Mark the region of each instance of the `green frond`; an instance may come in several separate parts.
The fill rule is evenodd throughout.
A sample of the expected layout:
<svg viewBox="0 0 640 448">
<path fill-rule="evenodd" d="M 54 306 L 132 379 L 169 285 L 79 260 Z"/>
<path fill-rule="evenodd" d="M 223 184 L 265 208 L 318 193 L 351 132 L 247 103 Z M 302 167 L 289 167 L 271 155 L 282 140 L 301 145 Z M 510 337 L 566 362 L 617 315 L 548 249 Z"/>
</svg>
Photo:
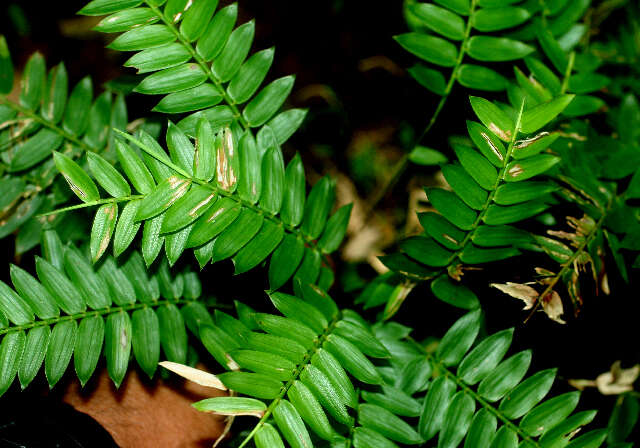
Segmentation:
<svg viewBox="0 0 640 448">
<path fill-rule="evenodd" d="M 192 330 L 196 330 L 201 322 L 210 322 L 211 318 L 206 308 L 199 300 L 201 293 L 200 281 L 195 273 L 187 271 L 172 276 L 165 261 L 150 277 L 139 253 L 133 252 L 123 263 L 107 256 L 98 266 L 93 266 L 85 255 L 71 244 L 64 248 L 55 234 L 48 234 L 47 258 L 36 257 L 37 278 L 15 265 L 10 266 L 13 289 L 0 281 L 0 395 L 8 389 L 17 375 L 23 390 L 33 381 L 43 364 L 49 386 L 53 387 L 63 376 L 72 358 L 76 374 L 83 386 L 90 379 L 103 352 L 109 375 L 118 387 L 128 370 L 129 359 L 132 351 L 139 365 L 150 377 L 154 374 L 160 357 L 161 347 L 165 358 L 182 363 L 186 362 L 187 336 L 185 324 Z"/>
<path fill-rule="evenodd" d="M 318 181 L 306 197 L 305 176 L 300 156 L 294 157 L 285 168 L 282 152 L 275 140 L 254 139 L 249 130 L 239 136 L 227 128 L 215 134 L 206 119 L 200 118 L 195 145 L 179 127 L 169 123 L 166 138 L 168 153 L 148 134 L 140 132 L 137 138 L 121 133 L 133 146 L 121 141 L 117 141 L 117 153 L 120 164 L 117 170 L 95 154 L 89 154 L 88 165 L 93 179 L 77 164 L 62 154 L 55 154 L 56 164 L 74 192 L 87 206 L 101 204 L 95 216 L 91 234 L 91 257 L 95 262 L 104 254 L 112 238 L 116 257 L 126 250 L 142 226 L 142 253 L 148 266 L 153 262 L 163 245 L 169 262 L 173 265 L 186 248 L 192 248 L 201 267 L 208 263 L 232 258 L 236 273 L 246 272 L 260 264 L 271 255 L 269 270 L 270 289 L 278 289 L 292 277 L 304 283 L 320 282 L 327 289 L 332 281 L 332 275 L 322 274 L 328 269 L 324 260 L 326 254 L 337 249 L 345 234 L 351 206 L 343 207 L 330 216 L 334 201 L 334 182 L 326 177 Z M 103 200 L 94 180 L 112 197 Z M 269 132 L 271 127 L 265 126 L 262 130 Z"/>
<path fill-rule="evenodd" d="M 357 409 L 362 415 L 363 409 L 358 404 L 356 384 L 382 385 L 382 378 L 369 358 L 383 359 L 389 356 L 387 351 L 371 332 L 366 323 L 354 311 L 340 311 L 334 301 L 317 286 L 303 285 L 301 298 L 277 292 L 270 295 L 271 302 L 282 315 L 252 312 L 247 306 L 238 304 L 239 320 L 219 311 L 215 314 L 215 323 L 200 325 L 200 336 L 203 344 L 220 365 L 230 371 L 217 375 L 225 386 L 236 393 L 253 398 L 237 397 L 209 399 L 193 404 L 199 410 L 225 414 L 230 407 L 238 410 L 232 415 L 255 415 L 259 420 L 239 446 L 245 446 L 254 438 L 258 448 L 278 446 L 283 438 L 293 447 L 310 447 L 312 438 L 336 443 L 348 436 L 355 423 L 354 414 Z M 272 417 L 276 427 L 268 423 Z"/>
<path fill-rule="evenodd" d="M 409 68 L 409 74 L 422 86 L 441 97 L 438 105 L 422 135 L 426 134 L 436 121 L 455 84 L 458 83 L 468 88 L 486 91 L 501 91 L 507 88 L 508 82 L 504 76 L 494 69 L 487 67 L 487 63 L 518 60 L 534 52 L 536 48 L 519 40 L 504 37 L 508 30 L 526 22 L 532 17 L 526 6 L 531 2 L 514 5 L 512 1 L 452 0 L 439 0 L 434 3 L 409 0 L 404 2 L 404 11 L 406 19 L 412 31 L 407 33 L 395 36 L 395 40 L 406 50 L 418 57 L 422 61 Z M 465 63 L 465 57 L 471 58 L 473 63 Z M 442 69 L 449 75 L 443 74 Z"/>
<path fill-rule="evenodd" d="M 93 0 L 78 13 L 91 16 L 109 15 L 96 26 L 96 30 L 108 33 L 123 32 L 108 47 L 121 51 L 138 51 L 124 65 L 137 68 L 139 73 L 149 73 L 134 90 L 141 94 L 165 95 L 155 107 L 155 111 L 168 114 L 190 113 L 177 124 L 188 134 L 195 135 L 195 127 L 199 117 L 206 117 L 215 132 L 226 126 L 246 130 L 268 124 L 277 143 L 283 144 L 302 123 L 307 112 L 301 109 L 292 109 L 276 114 L 290 93 L 294 80 L 293 76 L 282 77 L 260 88 L 274 59 L 274 48 L 259 51 L 248 57 L 254 36 L 254 21 L 249 21 L 235 28 L 238 13 L 236 3 L 217 10 L 218 0 L 172 1 L 165 2 L 149 1 L 132 2 Z"/>
<path fill-rule="evenodd" d="M 18 252 L 23 252 L 36 245 L 43 223 L 33 218 L 35 214 L 48 212 L 62 200 L 49 192 L 57 174 L 52 158 L 52 152 L 57 150 L 71 158 L 77 158 L 86 153 L 100 153 L 108 159 L 115 160 L 112 128 L 124 129 L 127 124 L 127 108 L 122 95 L 115 96 L 108 90 L 94 99 L 92 82 L 89 77 L 82 79 L 69 94 L 67 73 L 63 62 L 52 68 L 47 75 L 44 57 L 36 52 L 27 62 L 21 82 L 21 90 L 18 103 L 5 96 L 12 88 L 7 85 L 0 95 L 0 167 L 4 174 L 0 181 L 0 239 L 20 228 Z M 12 71 L 10 59 L 7 53 L 8 64 L 2 69 Z"/>
<path fill-rule="evenodd" d="M 595 415 L 595 411 L 574 412 L 578 404 L 580 393 L 576 391 L 553 396 L 543 401 L 551 389 L 556 375 L 556 369 L 549 369 L 534 373 L 525 378 L 531 361 L 531 352 L 527 350 L 508 355 L 514 329 L 504 330 L 477 341 L 482 317 L 481 311 L 473 311 L 460 318 L 445 334 L 435 349 L 431 346 L 425 348 L 408 337 L 410 329 L 395 323 L 375 325 L 374 332 L 392 355 L 390 366 L 379 368 L 388 386 L 377 393 L 362 392 L 362 397 L 369 403 L 406 418 L 419 417 L 417 428 L 423 444 L 437 439 L 437 447 L 506 447 L 601 446 L 607 435 L 607 430 L 576 431 L 591 422 Z M 392 423 L 384 413 L 377 412 L 377 427 L 381 435 L 396 442 L 406 443 L 399 438 L 396 429 L 401 426 Z"/>
<path fill-rule="evenodd" d="M 214 358 L 229 371 L 216 376 L 232 393 L 231 397 L 207 399 L 193 405 L 198 410 L 232 416 L 248 416 L 259 419 L 238 445 L 245 447 L 253 438 L 258 448 L 284 446 L 284 440 L 292 447 L 326 446 L 363 448 L 372 446 L 386 448 L 411 445 L 424 446 L 436 438 L 438 447 L 509 447 L 600 446 L 608 433 L 602 430 L 576 433 L 594 419 L 595 411 L 575 411 L 581 394 L 576 391 L 553 396 L 546 400 L 555 379 L 556 369 L 548 369 L 526 376 L 531 362 L 531 351 L 523 351 L 507 356 L 513 335 L 513 329 L 504 330 L 477 341 L 482 315 L 479 310 L 463 316 L 447 332 L 435 348 L 426 349 L 409 337 L 411 329 L 396 323 L 378 324 L 370 331 L 362 319 L 352 311 L 339 311 L 335 303 L 318 288 L 308 287 L 302 299 L 275 292 L 271 297 L 272 302 L 285 317 L 252 312 L 244 305 L 238 308 L 240 321 L 222 312 L 216 312 L 215 323 L 200 326 L 201 339 Z M 366 357 L 375 357 L 375 367 Z"/>
<path fill-rule="evenodd" d="M 453 142 L 454 148 L 459 164 L 444 165 L 441 170 L 452 191 L 436 188 L 427 189 L 428 200 L 439 213 L 429 212 L 418 214 L 425 233 L 403 240 L 399 246 L 401 251 L 380 258 L 388 267 L 414 281 L 433 280 L 431 289 L 438 298 L 459 307 L 470 309 L 479 306 L 476 296 L 464 286 L 453 282 L 448 277 L 459 280 L 465 266 L 481 264 L 505 259 L 518 255 L 520 250 L 534 247 L 534 240 L 528 233 L 513 225 L 543 212 L 552 204 L 551 193 L 559 188 L 553 182 L 532 180 L 542 175 L 559 162 L 560 158 L 546 151 L 558 137 L 557 133 L 536 133 L 560 114 L 572 99 L 572 95 L 564 95 L 520 112 L 514 120 L 497 105 L 480 97 L 471 97 L 471 105 L 482 123 L 468 122 L 470 141 L 465 143 Z M 392 294 L 388 300 L 385 317 L 391 317 L 407 294 Z"/>
</svg>

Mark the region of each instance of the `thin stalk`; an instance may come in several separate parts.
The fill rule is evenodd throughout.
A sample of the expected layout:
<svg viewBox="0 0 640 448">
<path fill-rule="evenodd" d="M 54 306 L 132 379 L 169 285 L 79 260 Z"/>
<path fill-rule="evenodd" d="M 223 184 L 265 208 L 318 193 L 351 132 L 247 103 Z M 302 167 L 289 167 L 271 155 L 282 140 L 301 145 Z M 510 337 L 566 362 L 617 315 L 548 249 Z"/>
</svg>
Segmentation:
<svg viewBox="0 0 640 448">
<path fill-rule="evenodd" d="M 575 52 L 572 51 L 569 55 L 568 62 L 564 75 L 562 84 L 561 89 L 561 94 L 564 94 L 566 92 L 573 68 L 575 59 Z"/>
<path fill-rule="evenodd" d="M 336 316 L 333 319 L 314 343 L 314 345 L 305 355 L 294 371 L 291 377 L 287 382 L 278 395 L 270 404 L 262 417 L 252 430 L 245 438 L 238 448 L 243 448 L 250 442 L 257 432 L 264 424 L 287 393 L 290 388 L 300 375 L 313 356 L 322 345 L 334 329 L 341 316 Z"/>
<path fill-rule="evenodd" d="M 189 181 L 205 187 L 219 195 L 226 197 L 251 210 L 276 224 L 281 226 L 304 241 L 314 250 L 321 252 L 318 246 L 317 241 L 303 234 L 299 228 L 286 224 L 275 216 L 263 210 L 254 204 L 241 198 L 237 195 L 221 188 L 211 183 L 195 178 L 180 167 L 172 162 L 161 158 L 152 150 L 129 134 L 116 129 L 113 130 L 133 143 L 148 154 L 175 171 Z"/>
<path fill-rule="evenodd" d="M 502 167 L 500 170 L 495 183 L 488 196 L 481 210 L 473 224 L 472 228 L 465 236 L 465 237 L 461 243 L 461 247 L 455 252 L 454 257 L 459 258 L 466 245 L 474 235 L 480 225 L 493 201 L 498 188 L 501 184 L 505 182 L 505 178 L 507 167 L 512 156 L 515 143 L 520 130 L 522 117 L 524 108 L 524 100 L 523 100 L 512 134 L 507 150 Z"/>
<path fill-rule="evenodd" d="M 450 94 L 457 79 L 459 68 L 465 56 L 472 27 L 472 22 L 471 18 L 475 9 L 476 4 L 476 0 L 471 0 L 470 12 L 466 24 L 464 36 L 461 42 L 457 57 L 456 63 L 451 72 L 444 91 L 436 108 L 427 125 L 419 136 L 411 146 L 412 148 L 419 144 L 433 127 L 437 120 Z M 407 153 L 391 168 L 391 173 L 384 184 L 378 190 L 370 201 L 366 215 L 365 223 L 368 220 L 380 202 L 398 181 L 408 166 L 409 159 Z"/>
<path fill-rule="evenodd" d="M 172 21 L 167 18 L 160 9 L 151 2 L 146 1 L 148 6 L 164 24 L 168 27 L 178 40 L 187 50 L 209 79 L 216 86 L 224 101 L 231 109 L 234 116 L 244 130 L 248 130 L 250 127 L 249 123 L 243 117 L 235 102 L 227 95 L 226 91 L 222 85 L 222 82 L 214 76 L 209 65 L 197 52 L 190 43 L 182 35 Z"/>
<path fill-rule="evenodd" d="M 445 90 L 437 107 L 429 122 L 418 139 L 415 142 L 414 146 L 420 143 L 420 142 L 433 127 L 451 92 L 454 84 L 457 79 L 459 69 L 465 56 L 472 27 L 472 18 L 475 10 L 476 0 L 471 0 L 470 10 L 465 29 L 463 40 L 461 42 L 456 62 L 448 80 Z"/>
<path fill-rule="evenodd" d="M 43 214 L 37 215 L 37 217 L 42 217 L 59 214 L 65 212 L 104 204 L 115 203 L 134 200 L 143 198 L 143 195 L 133 195 L 124 197 L 116 198 L 107 198 L 75 205 L 59 209 L 54 210 Z"/>
<path fill-rule="evenodd" d="M 457 386 L 470 396 L 485 409 L 492 414 L 506 426 L 514 432 L 519 435 L 522 440 L 528 442 L 530 446 L 541 447 L 539 442 L 504 415 L 502 412 L 487 401 L 474 390 L 466 384 L 456 375 L 445 366 L 439 359 L 429 352 L 420 344 L 409 336 L 407 339 L 424 353 L 432 368 L 455 382 Z"/>
<path fill-rule="evenodd" d="M 183 298 L 179 299 L 163 299 L 150 303 L 144 303 L 138 302 L 126 305 L 110 307 L 98 310 L 87 311 L 80 313 L 35 321 L 26 324 L 11 326 L 6 328 L 0 329 L 0 336 L 6 334 L 29 330 L 36 327 L 40 327 L 54 325 L 61 322 L 68 321 L 75 321 L 80 320 L 86 317 L 99 316 L 104 316 L 120 312 L 130 312 L 138 309 L 147 308 L 153 308 L 168 304 L 181 304 L 194 302 L 198 299 L 188 299 Z"/>
<path fill-rule="evenodd" d="M 18 104 L 11 101 L 6 97 L 0 97 L 0 104 L 4 104 L 30 118 L 55 132 L 67 140 L 73 143 L 85 151 L 96 151 L 97 149 L 89 145 L 50 121 L 46 120 L 39 115 L 28 109 L 23 107 Z"/>
</svg>

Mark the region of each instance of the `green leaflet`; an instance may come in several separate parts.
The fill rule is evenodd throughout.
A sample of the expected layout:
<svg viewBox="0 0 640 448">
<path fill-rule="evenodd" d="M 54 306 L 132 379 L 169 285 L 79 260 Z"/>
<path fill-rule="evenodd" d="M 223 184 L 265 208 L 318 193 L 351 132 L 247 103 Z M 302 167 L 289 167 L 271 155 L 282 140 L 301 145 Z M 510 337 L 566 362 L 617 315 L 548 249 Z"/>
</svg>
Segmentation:
<svg viewBox="0 0 640 448">
<path fill-rule="evenodd" d="M 6 40 L 4 36 L 0 36 L 0 93 L 4 94 L 8 94 L 11 90 L 13 86 L 13 66 L 10 55 Z"/>
<path fill-rule="evenodd" d="M 125 62 L 124 66 L 137 68 L 139 74 L 147 73 L 177 66 L 189 61 L 191 55 L 184 47 L 176 43 L 169 43 L 164 45 L 148 48 L 134 55 Z"/>
<path fill-rule="evenodd" d="M 376 405 L 368 404 L 360 404 L 359 409 L 358 418 L 361 425 L 369 428 L 392 440 L 405 444 L 413 445 L 421 442 L 421 439 L 417 432 L 401 419 L 389 411 Z"/>
<path fill-rule="evenodd" d="M 257 448 L 286 448 L 280 436 L 273 426 L 267 423 L 265 423 L 257 432 L 255 436 L 255 441 Z"/>
<path fill-rule="evenodd" d="M 20 103 L 25 107 L 31 109 L 36 109 L 43 96 L 45 88 L 45 62 L 43 56 L 36 52 L 28 61 L 24 70 L 25 76 L 20 95 Z"/>
<path fill-rule="evenodd" d="M 285 234 L 284 229 L 280 226 L 270 221 L 264 221 L 261 231 L 245 246 L 232 258 L 235 266 L 235 272 L 239 274 L 247 271 L 253 268 L 266 259 L 278 246 L 282 240 Z"/>
<path fill-rule="evenodd" d="M 200 37 L 204 33 L 209 22 L 215 10 L 219 0 L 206 0 L 204 1 L 197 2 L 185 12 L 180 28 L 181 34 L 186 37 L 188 41 L 194 41 Z"/>
<path fill-rule="evenodd" d="M 56 166 L 66 179 L 72 191 L 84 202 L 90 202 L 98 200 L 100 196 L 96 186 L 92 179 L 83 171 L 81 167 L 68 157 L 61 153 L 54 152 L 54 159 Z"/>
<path fill-rule="evenodd" d="M 74 321 L 59 322 L 52 330 L 45 358 L 45 373 L 50 387 L 52 387 L 60 380 L 66 369 L 72 355 L 76 338 L 77 330 L 77 323 Z"/>
<path fill-rule="evenodd" d="M 462 40 L 464 36 L 465 23 L 458 15 L 446 9 L 427 3 L 417 3 L 410 6 L 411 11 L 425 26 L 446 37 L 453 40 Z"/>
<path fill-rule="evenodd" d="M 445 67 L 453 67 L 456 63 L 457 50 L 455 46 L 446 40 L 437 37 L 415 33 L 406 33 L 395 37 L 396 41 L 404 48 L 411 53 L 428 62 Z"/>
<path fill-rule="evenodd" d="M 121 174 L 108 162 L 100 156 L 94 153 L 87 153 L 87 160 L 92 174 L 100 186 L 104 188 L 112 197 L 130 196 L 131 192 L 129 185 Z"/>
<path fill-rule="evenodd" d="M 110 377 L 118 388 L 126 373 L 131 349 L 132 327 L 130 318 L 127 313 L 121 312 L 109 315 L 106 321 L 105 338 L 105 352 L 107 363 L 107 369 Z"/>
<path fill-rule="evenodd" d="M 25 337 L 23 332 L 19 332 L 5 336 L 0 344 L 0 357 L 3 361 L 2 365 L 0 368 L 0 392 L 3 393 L 9 388 L 18 370 L 25 343 Z"/>
<path fill-rule="evenodd" d="M 140 0 L 120 0 L 116 1 L 108 0 L 93 0 L 78 12 L 87 15 L 103 15 L 108 14 L 129 8 L 137 6 L 143 2 Z"/>
<path fill-rule="evenodd" d="M 235 102 L 240 104 L 245 102 L 253 96 L 264 79 L 272 63 L 274 55 L 274 49 L 263 50 L 254 54 L 242 65 L 237 74 L 233 77 L 228 86 L 227 93 Z"/>
<path fill-rule="evenodd" d="M 186 361 L 187 343 L 187 337 L 184 320 L 178 309 L 175 305 L 166 305 L 158 308 L 157 313 L 159 322 L 160 336 L 160 341 L 164 352 L 168 360 L 179 363 L 183 363 Z"/>
<path fill-rule="evenodd" d="M 156 22 L 158 21 L 151 10 L 147 8 L 134 8 L 117 11 L 104 19 L 94 27 L 94 30 L 102 32 L 123 32 L 135 26 L 139 26 Z"/>
<path fill-rule="evenodd" d="M 23 308 L 31 308 L 37 316 L 42 319 L 46 319 L 59 316 L 59 310 L 53 298 L 45 288 L 32 276 L 29 273 L 15 265 L 11 264 L 10 269 L 11 279 L 14 286 L 19 295 L 28 306 L 23 306 Z M 16 298 L 14 298 L 17 304 L 22 302 Z M 6 315 L 14 314 L 5 311 Z M 5 294 L 10 294 L 7 289 Z M 5 310 L 9 308 L 7 305 Z"/>
<path fill-rule="evenodd" d="M 237 4 L 234 3 L 218 11 L 208 25 L 202 37 L 198 41 L 196 49 L 203 57 L 207 61 L 214 59 L 222 50 L 235 24 L 237 15 Z"/>
<path fill-rule="evenodd" d="M 507 79 L 495 71 L 483 66 L 472 64 L 462 64 L 458 70 L 458 75 L 457 79 L 459 83 L 465 87 L 474 89 L 490 91 L 501 91 L 507 88 Z"/>
<path fill-rule="evenodd" d="M 475 404 L 473 399 L 462 391 L 455 393 L 444 417 L 444 423 L 439 438 L 438 445 L 442 447 L 456 447 L 462 441 L 470 426 L 475 409 Z"/>
<path fill-rule="evenodd" d="M 263 414 L 266 409 L 266 405 L 261 401 L 249 398 L 239 397 L 214 397 L 197 402 L 193 404 L 196 409 L 203 412 L 211 412 L 222 415 L 249 415 L 259 417 Z"/>
<path fill-rule="evenodd" d="M 117 204 L 108 204 L 100 207 L 95 216 L 91 232 L 90 245 L 90 249 L 93 262 L 97 261 L 105 252 L 109 244 L 116 224 L 118 208 Z"/>
<path fill-rule="evenodd" d="M 479 61 L 509 61 L 519 59 L 525 57 L 534 51 L 534 47 L 532 47 L 519 41 L 506 38 L 500 38 L 485 36 L 474 36 L 469 39 L 469 44 L 468 51 L 470 56 Z"/>
<path fill-rule="evenodd" d="M 441 189 L 430 189 L 426 192 L 429 200 L 438 211 L 453 224 L 463 230 L 470 230 L 476 218 L 476 213 L 465 205 L 455 194 Z"/>
<path fill-rule="evenodd" d="M 10 170 L 12 172 L 25 170 L 37 164 L 45 159 L 63 143 L 64 138 L 50 129 L 41 129 L 30 139 L 20 145 L 17 149 L 11 161 Z"/>
<path fill-rule="evenodd" d="M 285 171 L 285 182 L 283 203 L 281 212 L 284 223 L 295 226 L 299 225 L 302 220 L 305 207 L 305 177 L 304 168 L 299 154 L 297 154 L 289 163 Z"/>
<path fill-rule="evenodd" d="M 277 214 L 280 210 L 282 203 L 284 194 L 285 174 L 285 169 L 281 151 L 275 147 L 270 147 L 262 157 L 262 169 L 261 175 L 263 187 L 263 194 L 260 203 L 261 207 L 271 214 Z"/>
<path fill-rule="evenodd" d="M 420 434 L 426 441 L 430 439 L 441 429 L 443 422 L 445 413 L 455 389 L 455 385 L 443 376 L 432 383 L 425 399 L 423 409 L 418 426 Z"/>
<path fill-rule="evenodd" d="M 281 400 L 277 407 L 275 408 L 273 413 L 276 424 L 285 438 L 293 448 L 303 448 L 307 446 L 312 446 L 312 442 L 299 414 L 294 406 L 288 400 Z"/>
<path fill-rule="evenodd" d="M 188 63 L 165 69 L 148 76 L 135 88 L 135 91 L 144 94 L 157 94 L 170 93 L 197 87 L 205 81 L 206 77 L 198 65 L 192 63 Z"/>
<path fill-rule="evenodd" d="M 254 22 L 250 21 L 236 28 L 230 35 L 219 56 L 214 61 L 211 68 L 213 73 L 220 81 L 225 82 L 230 80 L 237 72 L 248 53 L 252 42 L 255 30 Z"/>
<path fill-rule="evenodd" d="M 282 105 L 292 89 L 293 83 L 295 78 L 292 76 L 288 76 L 276 80 L 262 89 L 251 102 L 248 103 L 243 112 L 245 118 L 251 127 L 256 127 L 265 123 Z"/>
<path fill-rule="evenodd" d="M 475 210 L 481 210 L 485 205 L 488 195 L 487 191 L 480 187 L 476 181 L 469 175 L 465 169 L 457 165 L 444 165 L 442 169 L 443 174 L 448 183 L 454 191 L 463 200 L 465 204 Z"/>
<path fill-rule="evenodd" d="M 507 142 L 510 140 L 514 124 L 510 118 L 500 109 L 496 105 L 485 99 L 477 97 L 470 97 L 471 106 L 482 123 L 492 132 L 502 140 Z"/>
<path fill-rule="evenodd" d="M 473 16 L 473 25 L 477 30 L 485 32 L 499 31 L 500 30 L 516 26 L 528 20 L 531 15 L 526 9 L 517 7 L 510 7 L 508 6 L 495 9 L 481 9 L 475 12 Z"/>
<path fill-rule="evenodd" d="M 50 329 L 47 327 L 37 327 L 32 329 L 27 333 L 24 348 L 18 369 L 18 375 L 20 384 L 23 389 L 28 386 L 35 377 L 40 369 L 46 354 L 50 336 Z M 0 352 L 2 348 L 0 345 Z"/>
<path fill-rule="evenodd" d="M 545 125 L 562 112 L 573 99 L 575 95 L 563 95 L 552 100 L 546 103 L 541 104 L 524 112 L 522 119 L 522 132 L 527 133 L 533 133 Z"/>
<path fill-rule="evenodd" d="M 216 201 L 216 194 L 211 190 L 203 186 L 198 185 L 194 187 L 187 193 L 176 201 L 173 207 L 164 215 L 164 219 L 162 223 L 162 233 L 169 233 L 174 232 L 183 228 L 190 224 L 204 214 Z"/>
<path fill-rule="evenodd" d="M 460 145 L 454 147 L 455 153 L 464 169 L 467 171 L 480 186 L 487 190 L 492 190 L 495 186 L 498 174 L 495 168 L 480 154 L 468 146 Z"/>
<path fill-rule="evenodd" d="M 140 50 L 157 46 L 173 42 L 176 38 L 171 32 L 169 28 L 164 25 L 153 24 L 135 28 L 122 34 L 112 42 L 108 47 L 115 50 L 122 51 L 127 51 Z"/>
<path fill-rule="evenodd" d="M 91 377 L 97 365 L 102 349 L 105 332 L 104 319 L 100 316 L 94 316 L 83 319 L 80 323 L 74 349 L 74 365 L 77 376 L 83 386 Z"/>
</svg>

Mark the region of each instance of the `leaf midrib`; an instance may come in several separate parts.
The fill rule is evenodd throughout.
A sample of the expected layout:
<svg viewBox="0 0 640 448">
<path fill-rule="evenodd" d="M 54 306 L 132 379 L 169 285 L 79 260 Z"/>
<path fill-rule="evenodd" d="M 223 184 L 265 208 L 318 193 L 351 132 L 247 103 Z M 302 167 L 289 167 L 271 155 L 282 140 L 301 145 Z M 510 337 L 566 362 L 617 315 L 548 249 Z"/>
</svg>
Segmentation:
<svg viewBox="0 0 640 448">
<path fill-rule="evenodd" d="M 176 37 L 182 46 L 190 53 L 192 57 L 200 67 L 208 78 L 216 87 L 219 91 L 224 101 L 231 109 L 234 117 L 245 131 L 250 129 L 249 123 L 243 117 L 235 102 L 229 97 L 220 80 L 214 76 L 208 63 L 202 58 L 188 41 L 182 35 L 172 21 L 168 20 L 159 7 L 145 0 L 147 5 L 154 13 Z"/>
<path fill-rule="evenodd" d="M 64 321 L 77 321 L 88 317 L 101 316 L 105 316 L 121 312 L 132 312 L 139 309 L 148 308 L 156 308 L 168 304 L 186 304 L 199 301 L 195 299 L 178 298 L 180 299 L 161 299 L 150 303 L 136 302 L 129 304 L 110 307 L 97 310 L 86 311 L 79 313 L 34 321 L 27 324 L 15 325 L 0 329 L 0 336 L 12 333 L 29 330 L 33 328 L 45 326 L 52 326 Z"/>
<path fill-rule="evenodd" d="M 435 356 L 419 343 L 409 336 L 407 340 L 424 354 L 427 360 L 431 365 L 434 372 L 439 372 L 454 381 L 458 387 L 471 397 L 485 409 L 496 417 L 506 426 L 519 435 L 522 440 L 528 442 L 533 446 L 541 448 L 539 443 L 534 437 L 514 423 L 497 408 L 487 401 L 474 390 L 466 384 L 454 373 L 445 366 L 440 359 Z"/>
<path fill-rule="evenodd" d="M 242 448 L 254 437 L 257 432 L 263 425 L 277 406 L 287 393 L 290 388 L 293 384 L 297 380 L 304 369 L 310 363 L 312 358 L 321 347 L 328 337 L 333 331 L 340 320 L 342 320 L 342 316 L 339 314 L 332 319 L 332 320 L 315 342 L 313 347 L 309 349 L 294 371 L 291 377 L 283 387 L 281 390 L 279 395 L 271 402 L 260 420 L 239 446 L 238 448 Z"/>
</svg>

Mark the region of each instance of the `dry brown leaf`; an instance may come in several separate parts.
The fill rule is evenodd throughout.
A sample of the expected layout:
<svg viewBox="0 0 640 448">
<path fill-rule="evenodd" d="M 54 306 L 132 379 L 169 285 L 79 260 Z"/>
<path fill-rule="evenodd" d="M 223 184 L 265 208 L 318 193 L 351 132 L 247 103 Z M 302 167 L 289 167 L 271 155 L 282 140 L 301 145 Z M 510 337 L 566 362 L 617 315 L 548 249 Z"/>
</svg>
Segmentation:
<svg viewBox="0 0 640 448">
<path fill-rule="evenodd" d="M 616 395 L 632 391 L 633 389 L 633 383 L 637 380 L 640 375 L 640 364 L 637 364 L 630 368 L 622 369 L 620 361 L 616 361 L 612 366 L 610 370 L 599 375 L 595 380 L 579 379 L 573 379 L 569 380 L 569 384 L 578 389 L 582 390 L 587 387 L 596 387 L 601 394 L 606 395 Z"/>
<path fill-rule="evenodd" d="M 549 318 L 559 323 L 563 324 L 567 323 L 561 318 L 564 312 L 563 305 L 561 299 L 559 295 L 556 291 L 552 291 L 543 297 L 541 301 L 543 309 Z"/>
<path fill-rule="evenodd" d="M 532 308 L 536 302 L 539 294 L 535 289 L 528 285 L 510 282 L 503 284 L 492 283 L 490 286 L 495 288 L 513 297 L 521 300 L 525 303 L 524 310 L 527 310 Z"/>
</svg>

